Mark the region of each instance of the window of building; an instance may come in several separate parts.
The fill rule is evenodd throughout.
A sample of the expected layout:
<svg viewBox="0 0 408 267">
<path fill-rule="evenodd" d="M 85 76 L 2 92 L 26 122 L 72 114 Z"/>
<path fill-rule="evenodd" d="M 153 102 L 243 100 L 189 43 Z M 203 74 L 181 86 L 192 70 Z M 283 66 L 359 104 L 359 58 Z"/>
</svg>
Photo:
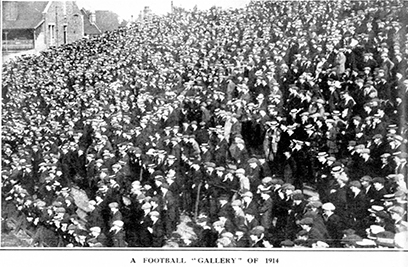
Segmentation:
<svg viewBox="0 0 408 267">
<path fill-rule="evenodd" d="M 64 44 L 67 44 L 67 25 L 64 25 L 63 28 L 63 38 Z"/>
<path fill-rule="evenodd" d="M 53 24 L 49 24 L 48 27 L 48 34 L 50 42 L 50 45 L 54 45 L 55 43 L 55 25 Z"/>
</svg>

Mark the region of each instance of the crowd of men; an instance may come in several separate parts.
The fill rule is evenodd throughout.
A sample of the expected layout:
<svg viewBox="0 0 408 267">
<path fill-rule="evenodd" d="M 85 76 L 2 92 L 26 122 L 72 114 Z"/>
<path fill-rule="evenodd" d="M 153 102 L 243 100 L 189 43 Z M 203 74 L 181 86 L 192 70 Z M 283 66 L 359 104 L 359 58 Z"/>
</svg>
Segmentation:
<svg viewBox="0 0 408 267">
<path fill-rule="evenodd" d="M 171 13 L 91 38 L 47 50 L 36 56 L 24 56 L 3 65 L 2 169 L 2 231 L 28 232 L 34 246 L 65 247 L 254 247 L 407 248 L 408 228 L 406 211 L 407 203 L 407 59 L 408 52 L 407 1 L 253 1 L 246 8 L 225 10 L 214 8 L 204 11 L 175 9 Z M 184 218 L 192 218 L 188 225 L 195 230 L 190 238 L 177 234 L 177 226 Z M 80 191 L 89 201 L 84 205 L 77 196 Z"/>
</svg>

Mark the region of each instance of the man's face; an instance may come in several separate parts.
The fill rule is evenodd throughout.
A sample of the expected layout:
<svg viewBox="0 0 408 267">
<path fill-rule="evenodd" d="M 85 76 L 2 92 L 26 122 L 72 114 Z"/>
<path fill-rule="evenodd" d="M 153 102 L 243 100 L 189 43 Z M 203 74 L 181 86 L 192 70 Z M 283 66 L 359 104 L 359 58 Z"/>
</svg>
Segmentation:
<svg viewBox="0 0 408 267">
<path fill-rule="evenodd" d="M 332 176 L 336 179 L 339 178 L 341 173 L 339 172 L 332 172 L 334 171 L 331 172 Z"/>
<path fill-rule="evenodd" d="M 249 164 L 250 168 L 255 169 L 257 166 L 258 165 L 254 162 L 252 162 Z"/>
<path fill-rule="evenodd" d="M 378 182 L 374 183 L 373 185 L 376 190 L 379 190 L 384 186 L 380 183 L 376 183 Z"/>
<path fill-rule="evenodd" d="M 329 210 L 323 210 L 323 214 L 327 216 L 331 215 L 333 213 Z"/>
<path fill-rule="evenodd" d="M 96 231 L 92 231 L 91 233 L 93 237 L 98 237 L 100 233 L 101 232 Z"/>
<path fill-rule="evenodd" d="M 302 224 L 300 225 L 303 230 L 309 230 L 310 228 L 310 226 L 306 224 Z"/>
<path fill-rule="evenodd" d="M 394 157 L 394 161 L 398 166 L 400 164 L 401 160 L 399 157 Z"/>
<path fill-rule="evenodd" d="M 111 211 L 113 214 L 114 212 L 118 211 L 118 209 L 114 207 L 113 208 L 112 206 Z"/>
<path fill-rule="evenodd" d="M 249 221 L 252 221 L 254 219 L 254 215 L 250 214 L 245 214 L 245 218 Z"/>
<path fill-rule="evenodd" d="M 252 242 L 256 243 L 258 240 L 259 239 L 257 235 L 250 235 L 250 238 Z"/>
<path fill-rule="evenodd" d="M 390 214 L 392 219 L 395 221 L 399 221 L 401 218 L 401 217 L 398 213 L 392 212 Z"/>
</svg>

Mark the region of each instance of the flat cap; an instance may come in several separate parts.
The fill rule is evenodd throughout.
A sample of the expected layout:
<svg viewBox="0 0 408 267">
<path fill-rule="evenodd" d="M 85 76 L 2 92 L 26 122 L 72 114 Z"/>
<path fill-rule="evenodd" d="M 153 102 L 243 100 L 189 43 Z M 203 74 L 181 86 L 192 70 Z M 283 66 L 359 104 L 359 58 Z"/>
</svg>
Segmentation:
<svg viewBox="0 0 408 267">
<path fill-rule="evenodd" d="M 252 235 L 258 235 L 256 236 L 263 234 L 265 232 L 265 228 L 262 226 L 258 226 L 254 227 L 252 230 L 251 229 L 249 234 Z"/>
<path fill-rule="evenodd" d="M 309 207 L 318 208 L 322 207 L 322 203 L 319 201 L 314 200 L 316 201 L 311 201 L 306 205 Z"/>
<path fill-rule="evenodd" d="M 313 225 L 313 219 L 308 217 L 306 218 L 304 218 L 301 220 L 299 222 L 300 225 Z"/>
<path fill-rule="evenodd" d="M 390 208 L 389 211 L 391 213 L 395 213 L 401 215 L 399 216 L 403 216 L 405 213 L 405 211 L 403 207 L 398 206 L 394 206 Z"/>
<path fill-rule="evenodd" d="M 360 182 L 365 181 L 372 182 L 372 177 L 367 175 L 365 176 L 364 176 L 360 178 Z"/>
<path fill-rule="evenodd" d="M 361 188 L 361 183 L 358 181 L 352 181 L 349 183 L 349 187 L 353 187 L 352 186 L 354 187 Z"/>
<path fill-rule="evenodd" d="M 119 206 L 120 205 L 116 202 L 112 202 L 108 205 L 110 209 L 111 208 L 118 208 Z"/>
<path fill-rule="evenodd" d="M 385 179 L 380 177 L 375 177 L 372 181 L 372 183 L 377 183 L 384 184 L 385 183 Z"/>
<path fill-rule="evenodd" d="M 282 189 L 285 190 L 295 190 L 295 186 L 289 183 L 286 183 L 282 185 Z"/>
</svg>

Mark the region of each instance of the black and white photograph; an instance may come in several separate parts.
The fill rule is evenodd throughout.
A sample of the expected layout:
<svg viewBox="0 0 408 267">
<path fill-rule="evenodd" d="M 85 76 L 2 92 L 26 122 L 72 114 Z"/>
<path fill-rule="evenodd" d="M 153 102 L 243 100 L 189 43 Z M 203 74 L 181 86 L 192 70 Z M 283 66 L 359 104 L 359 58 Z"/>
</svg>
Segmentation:
<svg viewBox="0 0 408 267">
<path fill-rule="evenodd" d="M 2 59 L 1 81 L 2 95 L 1 124 L 1 234 L 0 253 L 21 253 L 22 262 L 31 262 L 25 253 L 45 252 L 44 257 L 70 252 L 91 253 L 112 253 L 118 265 L 142 266 L 181 265 L 289 266 L 289 262 L 301 266 L 320 266 L 319 257 L 336 257 L 330 265 L 353 265 L 346 256 L 363 251 L 369 266 L 382 266 L 377 259 L 381 252 L 397 266 L 408 264 L 407 176 L 408 108 L 408 0 L 343 1 L 337 0 L 308 1 L 250 0 L 188 0 L 114 1 L 1 1 Z M 295 255 L 305 255 L 314 261 L 303 260 Z M 115 256 L 123 252 L 136 257 Z"/>
</svg>

